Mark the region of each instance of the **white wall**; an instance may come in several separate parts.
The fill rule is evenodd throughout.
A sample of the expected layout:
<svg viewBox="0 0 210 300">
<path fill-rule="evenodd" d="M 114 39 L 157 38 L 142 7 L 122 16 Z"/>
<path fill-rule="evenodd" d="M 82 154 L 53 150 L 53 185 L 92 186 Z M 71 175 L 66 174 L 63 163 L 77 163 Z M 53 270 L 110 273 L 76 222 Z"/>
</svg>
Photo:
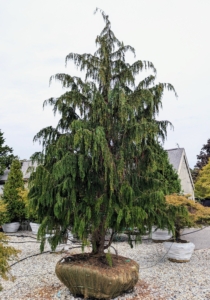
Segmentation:
<svg viewBox="0 0 210 300">
<path fill-rule="evenodd" d="M 192 184 L 188 170 L 186 161 L 185 156 L 183 156 L 179 173 L 179 177 L 181 181 L 181 188 L 185 195 L 186 194 L 190 194 L 192 195 L 192 199 L 194 199 L 194 192 Z"/>
</svg>

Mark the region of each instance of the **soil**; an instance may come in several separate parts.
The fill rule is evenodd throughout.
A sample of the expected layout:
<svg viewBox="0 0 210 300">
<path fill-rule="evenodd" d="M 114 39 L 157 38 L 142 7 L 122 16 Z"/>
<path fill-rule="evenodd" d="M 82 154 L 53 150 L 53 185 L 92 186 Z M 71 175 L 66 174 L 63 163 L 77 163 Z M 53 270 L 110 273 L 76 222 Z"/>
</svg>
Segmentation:
<svg viewBox="0 0 210 300">
<path fill-rule="evenodd" d="M 121 256 L 113 254 L 111 254 L 111 258 L 112 266 L 110 266 L 105 254 L 101 255 L 94 255 L 90 253 L 83 253 L 79 254 L 76 254 L 72 256 L 70 256 L 68 255 L 64 257 L 65 261 L 65 263 L 68 263 L 76 265 L 97 266 L 97 268 L 106 269 L 110 269 L 114 268 L 115 270 L 119 267 L 126 264 L 130 265 L 128 264 L 133 261 L 132 260 L 128 258 Z"/>
<path fill-rule="evenodd" d="M 166 242 L 182 243 L 189 243 L 189 241 L 180 239 L 175 240 L 177 239 L 171 239 Z"/>
</svg>

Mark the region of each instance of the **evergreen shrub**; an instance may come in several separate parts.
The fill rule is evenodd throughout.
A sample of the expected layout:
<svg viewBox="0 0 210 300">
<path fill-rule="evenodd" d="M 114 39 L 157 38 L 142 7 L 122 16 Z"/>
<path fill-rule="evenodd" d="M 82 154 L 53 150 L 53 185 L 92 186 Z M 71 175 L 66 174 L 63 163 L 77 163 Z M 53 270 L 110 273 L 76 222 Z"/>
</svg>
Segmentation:
<svg viewBox="0 0 210 300">
<path fill-rule="evenodd" d="M 20 221 L 25 219 L 25 205 L 23 200 L 20 196 L 19 192 L 21 191 L 19 190 L 24 190 L 24 186 L 23 175 L 21 171 L 21 164 L 19 160 L 15 159 L 14 159 L 11 165 L 11 167 L 10 171 L 8 175 L 8 178 L 4 186 L 3 191 L 2 200 L 4 205 L 5 203 L 6 207 L 6 214 L 4 215 L 6 223 L 15 222 L 20 222 Z"/>
<path fill-rule="evenodd" d="M 100 11 L 105 24 L 104 28 L 95 40 L 97 48 L 94 54 L 84 53 L 85 54 L 69 53 L 66 57 L 66 63 L 71 60 L 84 74 L 84 80 L 79 77 L 61 73 L 52 76 L 50 82 L 54 79 L 60 82 L 66 91 L 58 98 L 52 97 L 44 102 L 44 106 L 51 105 L 54 113 L 61 115 L 56 127 L 49 126 L 40 130 L 33 139 L 42 143 L 43 150 L 34 154 L 31 158 L 39 164 L 30 177 L 30 188 L 29 197 L 33 207 L 37 210 L 38 216 L 42 222 L 39 231 L 39 236 L 42 240 L 41 249 L 43 251 L 46 230 L 55 229 L 55 234 L 51 240 L 53 249 L 62 240 L 62 236 L 70 229 L 81 240 L 83 249 L 88 243 L 91 235 L 92 254 L 104 254 L 104 250 L 111 245 L 114 234 L 129 228 L 131 232 L 135 229 L 139 232 L 135 237 L 136 243 L 155 225 L 162 229 L 166 227 L 172 230 L 175 210 L 169 211 L 164 197 L 167 193 L 179 190 L 179 182 L 171 169 L 167 171 L 167 163 L 161 165 L 161 160 L 165 155 L 159 140 L 164 141 L 170 121 L 158 121 L 156 118 L 162 105 L 162 99 L 165 89 L 176 93 L 173 86 L 168 83 L 156 83 L 156 70 L 152 62 L 148 61 L 138 60 L 130 64 L 126 60 L 126 53 L 130 52 L 135 55 L 135 51 L 132 46 L 126 45 L 117 38 L 111 28 L 109 17 L 104 12 Z M 170 192 L 170 185 L 167 181 L 167 172 L 173 175 L 176 183 Z M 152 71 L 145 78 L 136 83 L 136 77 L 143 71 Z M 112 232 L 109 242 L 105 241 L 106 234 L 111 228 Z M 132 248 L 132 240 L 128 237 L 128 241 Z"/>
</svg>

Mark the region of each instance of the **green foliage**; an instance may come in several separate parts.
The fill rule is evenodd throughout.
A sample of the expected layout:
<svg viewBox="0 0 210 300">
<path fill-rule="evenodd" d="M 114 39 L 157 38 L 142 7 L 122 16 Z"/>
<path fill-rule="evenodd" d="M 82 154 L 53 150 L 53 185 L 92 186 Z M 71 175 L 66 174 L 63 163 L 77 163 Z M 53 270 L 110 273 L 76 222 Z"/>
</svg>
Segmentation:
<svg viewBox="0 0 210 300">
<path fill-rule="evenodd" d="M 205 207 L 199 203 L 196 202 L 192 200 L 188 199 L 188 195 L 184 196 L 182 196 L 177 194 L 174 194 L 166 196 L 166 201 L 169 206 L 170 204 L 170 210 L 171 210 L 173 206 L 179 209 L 176 211 L 175 218 L 175 235 L 176 239 L 180 239 L 180 230 L 185 228 L 186 227 L 190 228 L 191 227 L 197 227 L 203 225 L 209 225 L 210 223 L 210 209 L 209 207 Z"/>
<path fill-rule="evenodd" d="M 161 146 L 156 154 L 157 166 L 157 171 L 155 172 L 154 177 L 158 179 L 162 182 L 162 189 L 165 195 L 167 195 L 175 193 L 180 193 L 181 191 L 181 185 L 179 177 L 177 173 L 172 166 L 169 161 L 167 152 L 162 149 L 162 147 Z"/>
<path fill-rule="evenodd" d="M 0 197 L 0 224 L 3 224 L 7 222 L 7 206 Z"/>
<path fill-rule="evenodd" d="M 10 273 L 9 260 L 13 259 L 17 259 L 17 256 L 20 251 L 21 250 L 16 250 L 16 249 L 7 245 L 8 243 L 8 237 L 4 234 L 0 232 L 0 276 L 4 279 L 6 280 L 11 279 L 9 280 L 14 280 L 14 278 Z M 2 286 L 0 284 L 0 290 L 2 290 Z"/>
<path fill-rule="evenodd" d="M 0 129 L 0 176 L 3 175 L 5 169 L 11 164 L 12 160 L 13 158 L 14 160 L 14 155 L 12 154 L 13 150 L 13 149 L 3 144 L 5 143 L 5 139 L 3 138 L 3 134 Z"/>
<path fill-rule="evenodd" d="M 54 113 L 59 113 L 61 117 L 56 128 L 50 126 L 39 131 L 33 141 L 40 141 L 43 147 L 43 152 L 33 154 L 33 160 L 38 161 L 39 165 L 30 178 L 30 190 L 29 197 L 42 222 L 39 232 L 39 236 L 44 242 L 45 229 L 56 228 L 56 235 L 53 239 L 55 243 L 60 239 L 56 236 L 63 235 L 69 229 L 80 238 L 84 247 L 90 234 L 93 249 L 93 253 L 102 253 L 105 248 L 105 235 L 107 230 L 111 228 L 114 233 L 120 232 L 125 228 L 137 229 L 139 233 L 138 240 L 140 235 L 151 229 L 154 224 L 161 228 L 167 227 L 172 230 L 174 212 L 167 212 L 164 195 L 169 191 L 172 178 L 167 183 L 166 176 L 173 173 L 166 158 L 166 154 L 158 142 L 159 139 L 165 140 L 168 121 L 157 121 L 156 117 L 162 104 L 162 97 L 165 89 L 176 92 L 171 84 L 160 83 L 155 84 L 156 69 L 151 62 L 138 60 L 132 64 L 127 63 L 125 59 L 126 51 L 135 54 L 134 48 L 119 41 L 113 33 L 108 16 L 101 11 L 106 26 L 96 38 L 97 51 L 93 54 L 81 54 L 69 53 L 66 58 L 66 63 L 72 60 L 79 69 L 85 72 L 85 80 L 66 74 L 57 74 L 50 79 L 58 80 L 67 91 L 58 98 L 51 98 L 45 101 L 44 105 L 52 105 Z M 134 77 L 146 69 L 151 70 L 154 74 L 137 83 Z M 173 190 L 178 189 L 178 184 L 174 185 Z M 173 174 L 175 182 L 177 177 Z"/>
<path fill-rule="evenodd" d="M 33 222 L 38 222 L 38 219 L 37 210 L 32 207 L 28 197 L 29 191 L 27 188 L 21 189 L 23 188 L 19 188 L 17 189 L 18 193 L 19 197 L 20 197 L 20 201 L 24 203 L 25 209 L 25 219 L 29 220 Z"/>
<path fill-rule="evenodd" d="M 195 196 L 198 198 L 210 198 L 210 159 L 209 157 L 208 163 L 200 170 L 199 175 L 197 178 L 195 185 Z"/>
<path fill-rule="evenodd" d="M 4 186 L 2 200 L 3 198 L 3 203 L 6 204 L 7 211 L 6 216 L 6 221 L 9 222 L 19 221 L 25 218 L 25 205 L 23 200 L 20 196 L 19 194 L 20 190 L 24 190 L 23 173 L 22 175 L 21 168 L 21 164 L 18 159 L 14 159 L 11 165 L 11 167 L 10 171 L 8 175 L 8 179 L 5 184 Z"/>
<path fill-rule="evenodd" d="M 203 167 L 207 165 L 210 157 L 210 139 L 208 139 L 206 144 L 204 144 L 201 150 L 199 155 L 197 155 L 197 162 L 193 170 L 192 171 L 192 177 L 194 182 L 196 182 L 198 176 L 200 171 Z"/>
</svg>

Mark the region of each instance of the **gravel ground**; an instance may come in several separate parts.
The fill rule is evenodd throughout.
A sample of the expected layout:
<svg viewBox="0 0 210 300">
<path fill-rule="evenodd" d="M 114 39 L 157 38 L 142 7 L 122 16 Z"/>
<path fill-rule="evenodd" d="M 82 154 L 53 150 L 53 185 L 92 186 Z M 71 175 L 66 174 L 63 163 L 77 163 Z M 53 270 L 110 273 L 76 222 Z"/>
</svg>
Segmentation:
<svg viewBox="0 0 210 300">
<path fill-rule="evenodd" d="M 132 299 L 140 299 L 157 300 L 161 299 L 168 300 L 183 300 L 188 299 L 205 300 L 210 299 L 210 249 L 196 250 L 193 255 L 190 262 L 181 264 L 169 262 L 165 256 L 165 252 L 162 244 L 157 244 L 150 241 L 145 241 L 131 250 L 127 242 L 120 242 L 112 244 L 119 254 L 135 260 L 140 264 L 140 279 L 134 291 L 125 294 L 118 298 L 119 300 Z M 66 255 L 66 253 L 51 253 L 48 244 L 45 249 L 46 253 L 26 259 L 12 266 L 11 272 L 16 278 L 15 282 L 0 280 L 4 288 L 0 295 L 0 300 L 33 300 L 37 299 L 42 300 L 71 300 L 75 299 L 68 290 L 57 278 L 55 274 L 55 265 L 59 259 Z M 39 244 L 31 233 L 32 232 L 22 231 L 10 237 L 10 245 L 22 251 L 18 258 L 21 259 L 31 255 L 39 253 Z M 79 253 L 80 249 L 70 249 L 67 253 Z M 76 247 L 68 243 L 67 248 Z M 26 235 L 29 237 L 19 237 L 22 235 Z"/>
</svg>

